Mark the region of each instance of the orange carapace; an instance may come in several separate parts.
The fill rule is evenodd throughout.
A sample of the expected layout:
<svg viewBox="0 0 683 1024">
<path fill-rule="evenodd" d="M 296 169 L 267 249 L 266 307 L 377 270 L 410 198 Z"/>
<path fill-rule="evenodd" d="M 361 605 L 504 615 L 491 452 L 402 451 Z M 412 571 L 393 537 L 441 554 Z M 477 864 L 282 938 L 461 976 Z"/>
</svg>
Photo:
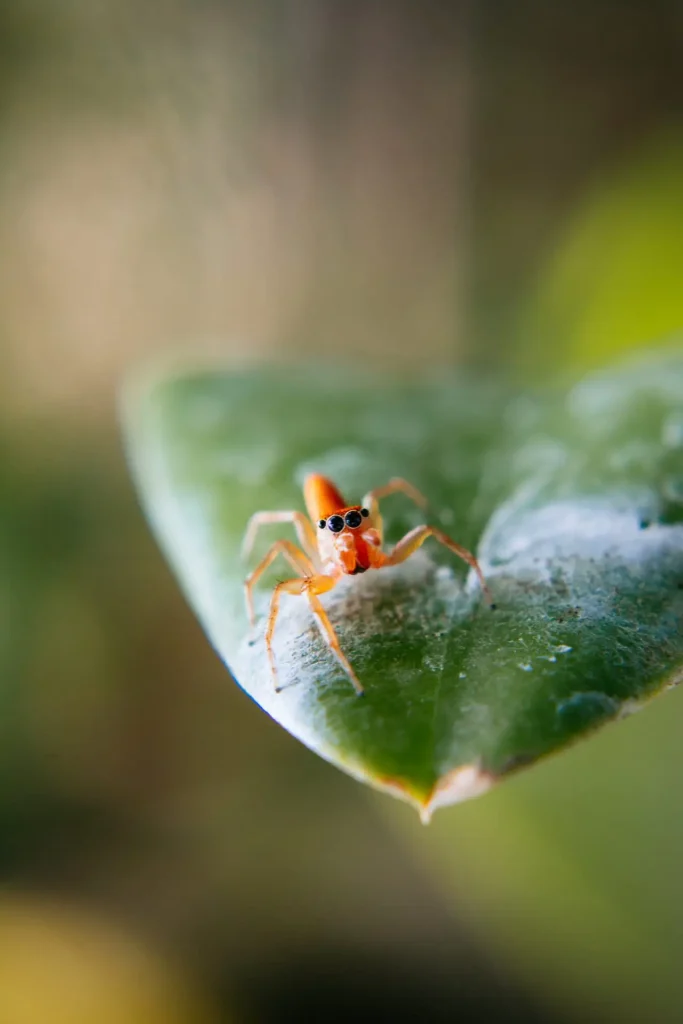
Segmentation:
<svg viewBox="0 0 683 1024">
<path fill-rule="evenodd" d="M 333 588 L 343 577 L 398 564 L 406 560 L 431 536 L 471 566 L 478 578 L 486 598 L 493 607 L 489 590 L 475 556 L 436 527 L 424 525 L 413 528 L 389 551 L 383 550 L 383 529 L 378 500 L 396 492 L 402 492 L 422 508 L 427 504 L 421 493 L 402 478 L 393 478 L 387 485 L 371 490 L 360 505 L 348 505 L 333 483 L 322 475 L 312 474 L 305 479 L 304 494 L 308 517 L 299 511 L 256 512 L 250 519 L 244 539 L 243 552 L 246 558 L 251 549 L 258 529 L 264 524 L 293 523 L 300 546 L 287 539 L 276 540 L 245 582 L 246 603 L 251 624 L 255 622 L 252 591 L 257 581 L 278 555 L 282 555 L 296 573 L 296 577 L 277 584 L 272 595 L 265 637 L 266 647 L 277 690 L 277 674 L 272 642 L 282 594 L 305 595 L 329 646 L 339 661 L 359 694 L 365 691 L 341 649 L 334 628 L 318 596 Z"/>
</svg>

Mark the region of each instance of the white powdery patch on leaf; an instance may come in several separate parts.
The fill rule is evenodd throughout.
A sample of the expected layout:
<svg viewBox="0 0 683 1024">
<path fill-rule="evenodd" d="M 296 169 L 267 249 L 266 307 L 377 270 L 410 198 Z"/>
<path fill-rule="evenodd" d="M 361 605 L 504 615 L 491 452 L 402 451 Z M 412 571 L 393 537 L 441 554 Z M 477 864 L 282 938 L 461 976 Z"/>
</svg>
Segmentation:
<svg viewBox="0 0 683 1024">
<path fill-rule="evenodd" d="M 517 503 L 505 504 L 493 515 L 481 542 L 482 559 L 490 575 L 503 571 L 508 572 L 513 561 L 516 571 L 533 567 L 535 573 L 541 573 L 543 564 L 553 559 L 590 558 L 598 560 L 616 552 L 623 562 L 641 561 L 666 545 L 683 543 L 683 526 L 652 527 L 643 531 L 633 510 L 622 510 L 610 499 L 583 498 L 574 500 L 552 502 L 537 508 L 521 509 Z M 546 567 L 545 571 L 549 576 L 551 569 Z"/>
</svg>

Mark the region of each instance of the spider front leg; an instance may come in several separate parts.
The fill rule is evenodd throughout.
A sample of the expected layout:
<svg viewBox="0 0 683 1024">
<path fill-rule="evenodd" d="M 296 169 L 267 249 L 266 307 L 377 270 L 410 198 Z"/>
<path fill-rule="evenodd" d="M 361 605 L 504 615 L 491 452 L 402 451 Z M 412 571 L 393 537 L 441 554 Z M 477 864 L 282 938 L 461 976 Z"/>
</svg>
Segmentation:
<svg viewBox="0 0 683 1024">
<path fill-rule="evenodd" d="M 394 477 L 387 484 L 372 490 L 365 496 L 363 503 L 365 507 L 376 506 L 379 500 L 394 493 L 400 492 L 404 494 L 420 507 L 426 507 L 427 501 L 420 491 L 407 481 L 402 478 Z"/>
<path fill-rule="evenodd" d="M 496 607 L 480 566 L 476 558 L 469 550 L 458 544 L 442 531 L 432 526 L 424 525 L 415 528 L 403 537 L 395 546 L 391 552 L 379 558 L 375 556 L 378 568 L 402 563 L 411 555 L 431 536 L 467 563 L 475 572 L 491 609 Z"/>
<path fill-rule="evenodd" d="M 274 543 L 254 570 L 246 579 L 244 584 L 247 609 L 249 620 L 253 628 L 255 621 L 252 592 L 255 584 L 279 554 L 283 555 L 295 572 L 299 572 L 304 577 L 314 576 L 315 569 L 310 558 L 296 547 L 292 542 L 282 538 Z"/>
<path fill-rule="evenodd" d="M 373 520 L 380 520 L 380 500 L 399 493 L 408 498 L 422 509 L 427 507 L 427 499 L 419 490 L 401 476 L 392 476 L 389 482 L 380 487 L 373 487 L 362 501 L 363 506 L 368 509 Z"/>
<path fill-rule="evenodd" d="M 318 557 L 317 538 L 312 525 L 305 515 L 299 511 L 293 510 L 291 511 L 260 511 L 253 514 L 250 518 L 245 532 L 241 554 L 243 559 L 247 558 L 254 544 L 257 533 L 261 526 L 278 523 L 293 523 L 299 542 L 310 559 L 316 562 Z"/>
<path fill-rule="evenodd" d="M 329 591 L 338 583 L 340 577 L 320 574 L 303 579 L 291 579 L 278 584 L 273 592 L 265 639 L 272 674 L 276 692 L 281 690 L 277 683 L 277 669 L 272 644 L 272 640 L 280 606 L 281 594 L 306 595 L 313 613 L 317 620 L 323 637 L 346 672 L 358 695 L 362 695 L 364 691 L 350 664 L 342 651 L 335 631 L 318 597 L 319 594 Z"/>
<path fill-rule="evenodd" d="M 417 505 L 422 508 L 426 508 L 427 500 L 418 489 L 402 478 L 394 477 L 387 484 L 372 490 L 366 494 L 363 500 L 363 506 L 368 509 L 370 516 L 370 521 L 374 524 L 381 541 L 383 537 L 383 524 L 379 508 L 379 500 L 392 494 L 400 492 L 404 494 Z"/>
</svg>

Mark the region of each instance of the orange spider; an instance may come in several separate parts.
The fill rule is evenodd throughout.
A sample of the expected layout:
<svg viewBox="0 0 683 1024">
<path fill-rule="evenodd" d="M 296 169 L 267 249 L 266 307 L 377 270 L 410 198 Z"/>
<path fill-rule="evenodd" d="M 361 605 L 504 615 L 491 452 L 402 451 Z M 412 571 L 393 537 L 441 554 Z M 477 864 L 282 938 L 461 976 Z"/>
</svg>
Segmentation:
<svg viewBox="0 0 683 1024">
<path fill-rule="evenodd" d="M 282 555 L 300 576 L 277 584 L 272 595 L 265 640 L 276 691 L 279 692 L 272 640 L 282 594 L 306 595 L 324 637 L 349 677 L 359 695 L 365 692 L 340 647 L 336 633 L 318 597 L 336 586 L 342 577 L 398 564 L 406 560 L 431 536 L 447 547 L 472 567 L 492 608 L 491 595 L 478 562 L 473 554 L 435 527 L 423 524 L 411 530 L 388 552 L 382 551 L 383 527 L 379 509 L 379 499 L 396 492 L 403 492 L 420 507 L 427 505 L 424 496 L 405 480 L 394 477 L 387 485 L 372 490 L 365 497 L 362 505 L 348 506 L 332 482 L 319 474 L 310 474 L 304 482 L 304 496 L 309 518 L 299 511 L 256 512 L 249 520 L 243 544 L 243 557 L 247 557 L 253 546 L 257 531 L 262 525 L 285 522 L 293 522 L 301 547 L 284 538 L 275 542 L 245 582 L 246 604 L 251 625 L 255 624 L 252 591 L 257 581 L 278 555 Z"/>
</svg>

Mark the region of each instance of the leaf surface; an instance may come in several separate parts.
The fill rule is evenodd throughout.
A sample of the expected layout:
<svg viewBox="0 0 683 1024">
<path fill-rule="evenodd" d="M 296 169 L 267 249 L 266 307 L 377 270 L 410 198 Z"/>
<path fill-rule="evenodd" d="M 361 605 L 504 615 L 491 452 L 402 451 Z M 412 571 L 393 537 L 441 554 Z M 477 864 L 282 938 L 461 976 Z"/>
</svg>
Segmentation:
<svg viewBox="0 0 683 1024">
<path fill-rule="evenodd" d="M 357 777 L 414 802 L 426 820 L 435 807 L 484 792 L 495 780 L 636 707 L 638 703 L 677 680 L 683 659 L 683 358 L 667 356 L 588 377 L 566 394 L 543 397 L 505 394 L 495 385 L 451 377 L 405 384 L 385 383 L 336 371 L 199 371 L 139 381 L 127 391 L 124 419 L 131 463 L 149 519 L 211 641 L 240 685 L 275 719 L 316 752 Z M 250 631 L 244 607 L 240 544 L 249 515 L 260 509 L 302 509 L 301 484 L 311 470 L 331 476 L 351 504 L 395 474 L 411 480 L 430 500 L 427 518 L 479 555 L 498 608 L 490 611 L 471 572 L 431 540 L 403 566 L 348 578 L 323 598 L 343 647 L 367 691 L 360 699 L 322 640 L 304 599 L 284 597 L 274 643 L 282 692 L 275 693 L 266 658 L 263 630 L 273 583 L 292 574 L 285 563 L 264 578 L 257 595 L 258 625 Z M 389 543 L 425 518 L 403 496 L 382 503 Z M 264 528 L 249 566 L 280 536 L 295 537 L 289 525 Z"/>
</svg>

